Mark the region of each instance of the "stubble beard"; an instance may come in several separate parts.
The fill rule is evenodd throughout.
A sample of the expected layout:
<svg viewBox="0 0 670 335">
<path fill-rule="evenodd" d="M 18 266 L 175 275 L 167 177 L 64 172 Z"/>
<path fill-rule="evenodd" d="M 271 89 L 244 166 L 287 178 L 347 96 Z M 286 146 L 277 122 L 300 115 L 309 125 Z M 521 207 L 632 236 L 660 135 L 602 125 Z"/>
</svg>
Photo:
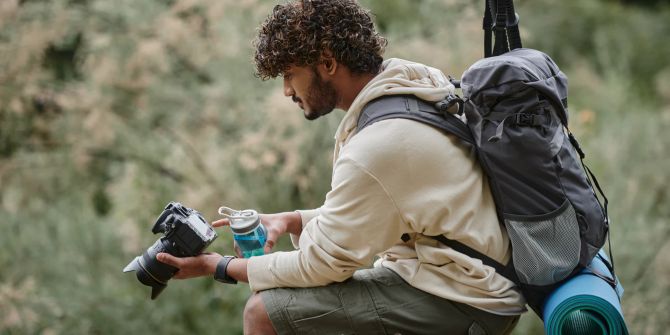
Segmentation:
<svg viewBox="0 0 670 335">
<path fill-rule="evenodd" d="M 317 70 L 313 68 L 313 73 L 314 75 L 310 84 L 310 88 L 306 97 L 304 107 L 304 115 L 307 120 L 315 120 L 320 117 L 326 115 L 334 110 L 336 106 L 338 98 L 337 92 L 331 82 L 327 82 L 323 80 Z"/>
</svg>

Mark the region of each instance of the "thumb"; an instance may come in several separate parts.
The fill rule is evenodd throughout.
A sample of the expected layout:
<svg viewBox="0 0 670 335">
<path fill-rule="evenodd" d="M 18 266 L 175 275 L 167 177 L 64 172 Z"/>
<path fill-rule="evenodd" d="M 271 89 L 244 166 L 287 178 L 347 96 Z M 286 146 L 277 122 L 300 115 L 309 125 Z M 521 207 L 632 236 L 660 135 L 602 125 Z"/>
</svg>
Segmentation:
<svg viewBox="0 0 670 335">
<path fill-rule="evenodd" d="M 267 232 L 267 238 L 264 249 L 264 253 L 266 254 L 270 253 L 275 244 L 278 237 L 278 233 L 274 230 L 272 229 L 268 229 Z"/>
<path fill-rule="evenodd" d="M 156 257 L 157 260 L 165 264 L 166 264 L 179 268 L 181 267 L 181 260 L 178 258 L 171 255 L 167 253 L 158 253 Z"/>
</svg>

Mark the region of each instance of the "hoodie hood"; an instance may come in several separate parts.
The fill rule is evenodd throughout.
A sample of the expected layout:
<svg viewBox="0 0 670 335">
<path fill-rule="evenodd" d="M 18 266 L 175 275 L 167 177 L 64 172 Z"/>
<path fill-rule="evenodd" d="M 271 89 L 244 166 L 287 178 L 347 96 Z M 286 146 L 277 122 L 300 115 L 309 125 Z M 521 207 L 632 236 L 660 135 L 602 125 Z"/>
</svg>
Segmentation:
<svg viewBox="0 0 670 335">
<path fill-rule="evenodd" d="M 443 99 L 449 94 L 453 94 L 455 89 L 446 76 L 440 70 L 421 64 L 395 58 L 391 58 L 383 62 L 381 72 L 370 81 L 361 91 L 355 99 L 342 120 L 335 135 L 336 143 L 335 147 L 334 160 L 336 160 L 342 147 L 354 134 L 361 111 L 368 102 L 382 96 L 389 95 L 403 95 L 410 94 L 424 100 L 437 102 Z"/>
</svg>

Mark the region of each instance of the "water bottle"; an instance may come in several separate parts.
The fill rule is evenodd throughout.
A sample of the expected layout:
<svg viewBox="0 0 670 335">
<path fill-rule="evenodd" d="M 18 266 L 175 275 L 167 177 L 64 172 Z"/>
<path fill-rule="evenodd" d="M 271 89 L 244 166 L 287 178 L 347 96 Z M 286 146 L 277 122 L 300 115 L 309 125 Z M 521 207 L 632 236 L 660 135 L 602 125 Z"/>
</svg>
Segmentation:
<svg viewBox="0 0 670 335">
<path fill-rule="evenodd" d="M 264 246 L 266 242 L 266 237 L 267 233 L 265 228 L 261 223 L 257 211 L 250 209 L 238 211 L 227 207 L 219 207 L 219 214 L 229 219 L 230 223 L 230 227 L 233 233 L 233 237 L 235 242 L 240 249 L 244 258 L 262 255 L 264 254 Z"/>
</svg>

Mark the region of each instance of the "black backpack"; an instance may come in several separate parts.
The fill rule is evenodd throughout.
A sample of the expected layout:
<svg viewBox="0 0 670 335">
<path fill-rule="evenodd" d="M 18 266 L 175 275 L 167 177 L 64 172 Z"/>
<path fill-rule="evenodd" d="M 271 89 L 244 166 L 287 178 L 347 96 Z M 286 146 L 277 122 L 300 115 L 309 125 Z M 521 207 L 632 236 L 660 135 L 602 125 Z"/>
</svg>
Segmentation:
<svg viewBox="0 0 670 335">
<path fill-rule="evenodd" d="M 437 103 L 424 101 L 410 95 L 384 96 L 372 101 L 365 106 L 358 120 L 358 131 L 375 122 L 393 118 L 410 119 L 428 124 L 456 136 L 465 144 L 471 146 L 488 178 L 500 223 L 504 224 L 512 245 L 512 258 L 509 264 L 500 264 L 489 257 L 459 242 L 440 236 L 434 238 L 462 253 L 477 258 L 517 284 L 521 289 L 529 305 L 541 318 L 544 299 L 553 289 L 588 265 L 602 247 L 608 234 L 607 200 L 592 173 L 583 163 L 584 154 L 575 138 L 568 130 L 567 79 L 550 57 L 540 51 L 521 48 L 516 27 L 519 17 L 515 15 L 514 28 L 507 32 L 517 36 L 508 38 L 496 32 L 496 45 L 493 50 L 485 48 L 485 55 L 498 55 L 479 60 L 465 71 L 460 82 L 464 99 L 452 95 Z M 490 15 L 493 8 L 514 14 L 511 1 L 499 0 L 496 8 L 487 2 L 486 11 Z M 458 114 L 465 114 L 467 123 L 448 111 L 458 106 Z M 594 191 L 594 185 L 605 200 L 603 206 Z M 490 29 L 485 38 L 490 48 Z M 509 51 L 508 41 L 514 50 Z"/>
</svg>

